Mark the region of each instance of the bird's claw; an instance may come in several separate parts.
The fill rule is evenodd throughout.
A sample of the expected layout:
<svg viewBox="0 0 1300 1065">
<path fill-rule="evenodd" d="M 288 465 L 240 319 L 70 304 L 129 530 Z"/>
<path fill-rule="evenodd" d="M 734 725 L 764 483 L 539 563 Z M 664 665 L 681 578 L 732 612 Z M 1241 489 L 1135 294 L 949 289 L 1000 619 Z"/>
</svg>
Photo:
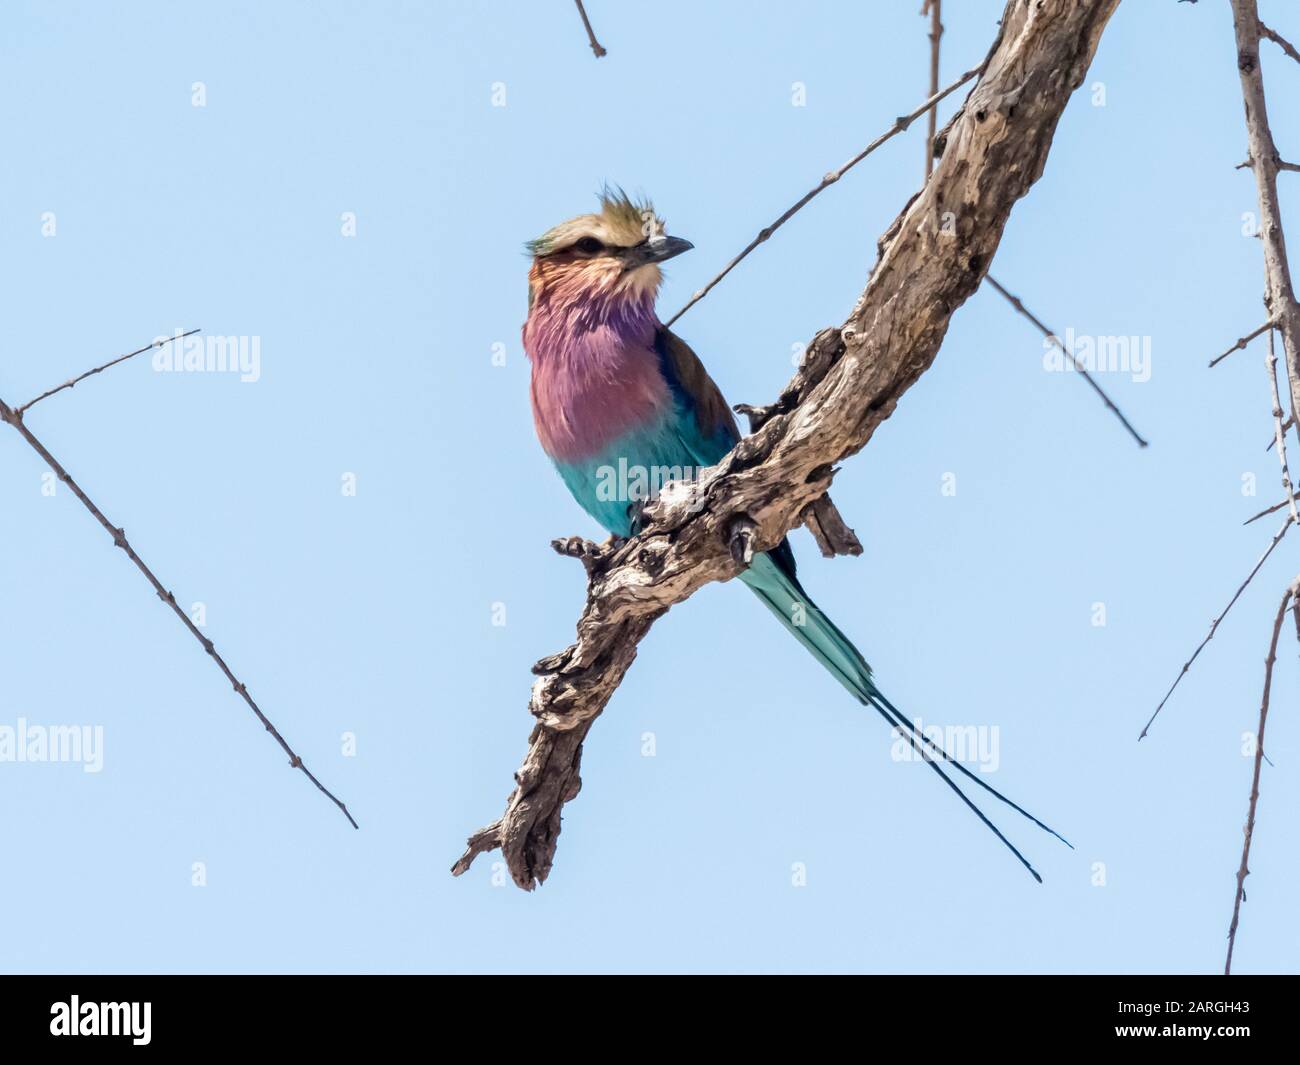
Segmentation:
<svg viewBox="0 0 1300 1065">
<path fill-rule="evenodd" d="M 742 515 L 733 521 L 729 530 L 728 539 L 729 550 L 735 562 L 742 566 L 747 567 L 752 563 L 755 547 L 755 536 L 757 529 L 756 524 L 747 516 Z"/>
<path fill-rule="evenodd" d="M 646 510 L 651 501 L 647 499 L 638 499 L 629 503 L 626 511 L 630 526 L 631 536 L 639 535 L 644 528 L 647 520 Z"/>
<path fill-rule="evenodd" d="M 571 536 L 553 540 L 551 545 L 556 552 L 566 557 L 576 558 L 582 562 L 589 577 L 599 570 L 608 559 L 628 541 L 626 537 L 612 536 L 603 543 L 599 544 L 579 536 Z"/>
</svg>

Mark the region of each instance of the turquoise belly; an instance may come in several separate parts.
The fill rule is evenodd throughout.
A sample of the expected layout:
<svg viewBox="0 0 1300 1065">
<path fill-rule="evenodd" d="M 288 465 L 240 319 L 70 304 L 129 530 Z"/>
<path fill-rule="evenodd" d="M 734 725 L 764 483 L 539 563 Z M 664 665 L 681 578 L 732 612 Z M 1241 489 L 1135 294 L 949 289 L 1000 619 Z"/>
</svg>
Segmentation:
<svg viewBox="0 0 1300 1065">
<path fill-rule="evenodd" d="M 555 465 L 565 483 L 579 504 L 609 532 L 623 536 L 632 535 L 632 519 L 629 509 L 656 495 L 664 483 L 672 480 L 695 479 L 700 468 L 696 456 L 677 430 L 675 419 L 668 418 L 654 425 L 627 433 L 590 458 L 569 462 L 557 461 Z"/>
</svg>

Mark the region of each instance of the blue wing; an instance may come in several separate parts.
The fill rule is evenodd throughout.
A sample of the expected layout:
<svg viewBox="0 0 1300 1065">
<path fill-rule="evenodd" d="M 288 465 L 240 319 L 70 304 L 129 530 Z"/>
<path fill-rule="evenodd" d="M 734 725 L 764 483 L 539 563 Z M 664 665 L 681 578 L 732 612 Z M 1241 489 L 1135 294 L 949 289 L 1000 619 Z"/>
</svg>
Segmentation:
<svg viewBox="0 0 1300 1065">
<path fill-rule="evenodd" d="M 696 464 L 702 466 L 714 465 L 740 440 L 740 434 L 730 407 L 694 352 L 682 339 L 663 327 L 656 333 L 655 348 L 660 358 L 661 371 L 673 392 L 682 415 L 678 421 L 682 447 L 691 454 Z M 769 554 L 779 570 L 801 591 L 796 576 L 795 558 L 786 538 Z"/>
</svg>

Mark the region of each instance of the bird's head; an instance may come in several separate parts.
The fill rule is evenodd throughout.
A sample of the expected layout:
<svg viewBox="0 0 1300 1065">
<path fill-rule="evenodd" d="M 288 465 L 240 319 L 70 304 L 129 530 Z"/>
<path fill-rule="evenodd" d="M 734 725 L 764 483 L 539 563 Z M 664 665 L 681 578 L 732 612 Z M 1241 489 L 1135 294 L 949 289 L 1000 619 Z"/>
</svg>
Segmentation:
<svg viewBox="0 0 1300 1065">
<path fill-rule="evenodd" d="M 530 306 L 545 293 L 557 293 L 571 300 L 615 297 L 652 303 L 662 278 L 658 264 L 694 247 L 688 240 L 666 236 L 664 224 L 648 201 L 634 202 L 620 189 L 606 189 L 600 196 L 600 212 L 577 216 L 556 226 L 525 246 L 534 259 L 530 275 Z"/>
</svg>

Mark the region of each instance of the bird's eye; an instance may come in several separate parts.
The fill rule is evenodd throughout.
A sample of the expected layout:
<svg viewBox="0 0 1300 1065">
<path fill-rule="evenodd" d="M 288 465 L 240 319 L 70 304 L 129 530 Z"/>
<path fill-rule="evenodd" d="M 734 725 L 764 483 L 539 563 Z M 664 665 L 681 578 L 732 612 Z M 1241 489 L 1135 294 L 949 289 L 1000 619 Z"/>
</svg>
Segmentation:
<svg viewBox="0 0 1300 1065">
<path fill-rule="evenodd" d="M 574 248 L 578 251 L 584 254 L 593 255 L 603 250 L 603 245 L 599 240 L 593 237 L 588 236 L 580 239 L 574 244 Z"/>
</svg>

